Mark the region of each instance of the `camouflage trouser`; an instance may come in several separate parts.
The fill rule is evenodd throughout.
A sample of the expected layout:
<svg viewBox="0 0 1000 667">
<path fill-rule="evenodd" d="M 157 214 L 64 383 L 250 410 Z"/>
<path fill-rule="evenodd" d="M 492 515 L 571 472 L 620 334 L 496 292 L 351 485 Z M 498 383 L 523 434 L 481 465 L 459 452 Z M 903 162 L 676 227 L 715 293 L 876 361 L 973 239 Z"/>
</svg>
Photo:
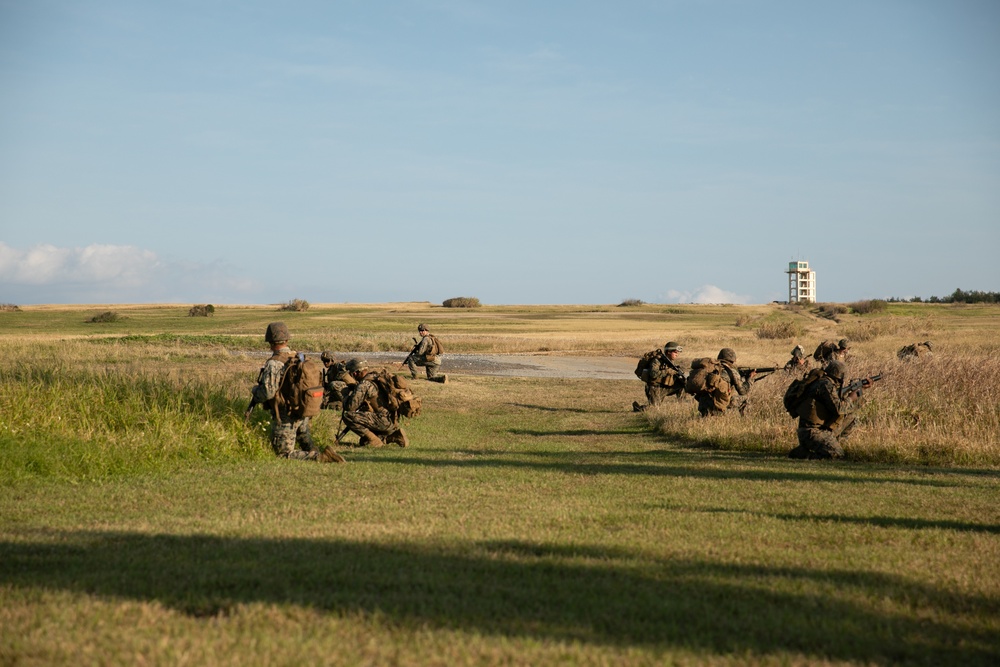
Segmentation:
<svg viewBox="0 0 1000 667">
<path fill-rule="evenodd" d="M 420 366 L 425 367 L 427 378 L 433 378 L 437 376 L 437 372 L 440 367 L 440 363 L 436 359 L 433 361 L 428 361 L 424 358 L 415 356 L 406 361 L 412 377 L 417 378 L 417 367 Z"/>
<path fill-rule="evenodd" d="M 705 392 L 700 392 L 695 396 L 698 404 L 698 410 L 702 417 L 716 416 L 725 414 L 728 404 L 726 409 L 720 409 L 716 400 L 711 393 Z"/>
<path fill-rule="evenodd" d="M 278 457 L 302 460 L 314 460 L 318 455 L 314 448 L 309 427 L 309 418 L 300 420 L 283 422 L 279 424 L 277 420 L 272 420 L 271 433 L 271 445 L 274 452 Z M 302 449 L 296 448 L 297 443 Z"/>
<path fill-rule="evenodd" d="M 397 426 L 387 412 L 382 411 L 378 412 L 370 412 L 355 411 L 351 412 L 344 412 L 342 416 L 345 426 L 351 431 L 360 436 L 366 430 L 371 431 L 377 435 L 386 435 L 398 429 Z"/>
<path fill-rule="evenodd" d="M 798 428 L 797 433 L 799 446 L 789 453 L 790 458 L 799 458 L 822 459 L 840 458 L 844 457 L 844 451 L 840 445 L 836 436 L 832 431 L 815 428 Z"/>
</svg>

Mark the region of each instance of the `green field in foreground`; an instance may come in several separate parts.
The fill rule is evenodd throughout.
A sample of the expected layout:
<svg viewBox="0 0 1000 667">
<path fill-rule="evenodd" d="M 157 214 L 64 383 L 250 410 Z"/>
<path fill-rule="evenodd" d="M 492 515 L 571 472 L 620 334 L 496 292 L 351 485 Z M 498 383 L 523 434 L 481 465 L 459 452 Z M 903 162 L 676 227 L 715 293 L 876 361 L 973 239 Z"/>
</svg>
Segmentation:
<svg viewBox="0 0 1000 667">
<path fill-rule="evenodd" d="M 208 326 L 201 331 L 137 322 L 142 334 L 171 336 L 106 343 L 61 334 L 36 312 L 37 321 L 36 335 L 12 335 L 8 319 L 0 318 L 10 354 L 0 371 L 0 664 L 431 664 L 998 664 L 1000 652 L 1000 475 L 995 465 L 919 465 L 908 463 L 791 461 L 781 455 L 791 445 L 790 420 L 770 429 L 767 405 L 746 426 L 755 438 L 736 438 L 739 421 L 708 431 L 678 404 L 656 417 L 626 411 L 642 393 L 640 382 L 456 376 L 446 385 L 417 383 L 426 412 L 408 424 L 412 447 L 345 451 L 347 466 L 277 461 L 267 451 L 262 416 L 247 428 L 238 417 L 259 360 L 208 336 L 244 336 L 241 327 Z M 731 338 L 742 355 L 768 358 L 772 341 L 760 341 L 717 312 L 643 313 L 647 326 L 613 310 L 539 312 L 507 328 L 484 313 L 490 336 L 525 347 L 597 338 L 600 350 L 613 341 L 614 319 L 623 318 L 622 349 L 674 328 L 707 349 Z M 996 338 L 944 309 L 924 326 L 955 344 L 960 358 L 996 348 Z M 428 312 L 394 313 L 366 310 L 375 331 L 398 319 L 400 336 Z M 877 356 L 911 334 L 907 331 L 863 341 L 857 354 Z M 325 412 L 314 425 L 319 438 L 328 441 L 337 417 Z M 806 325 L 811 336 L 839 332 L 818 321 Z M 922 420 L 900 437 L 926 438 Z M 343 334 L 314 325 L 319 340 Z"/>
</svg>

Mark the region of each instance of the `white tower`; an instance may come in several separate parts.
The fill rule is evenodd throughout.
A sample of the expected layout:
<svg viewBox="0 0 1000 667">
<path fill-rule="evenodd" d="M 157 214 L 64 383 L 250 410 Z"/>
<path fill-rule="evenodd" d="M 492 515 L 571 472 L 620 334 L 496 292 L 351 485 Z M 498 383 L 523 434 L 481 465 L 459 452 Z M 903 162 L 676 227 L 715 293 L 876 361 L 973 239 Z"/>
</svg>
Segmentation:
<svg viewBox="0 0 1000 667">
<path fill-rule="evenodd" d="M 793 261 L 788 264 L 789 290 L 788 303 L 816 303 L 816 272 L 809 269 L 808 261 Z"/>
</svg>

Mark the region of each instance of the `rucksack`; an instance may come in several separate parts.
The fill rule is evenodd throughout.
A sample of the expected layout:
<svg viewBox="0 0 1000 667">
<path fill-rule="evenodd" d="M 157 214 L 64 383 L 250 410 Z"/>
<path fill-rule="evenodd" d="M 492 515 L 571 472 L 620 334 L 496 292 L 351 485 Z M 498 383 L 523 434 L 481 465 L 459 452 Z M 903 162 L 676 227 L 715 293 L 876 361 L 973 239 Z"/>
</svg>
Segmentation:
<svg viewBox="0 0 1000 667">
<path fill-rule="evenodd" d="M 690 375 L 687 377 L 684 388 L 685 392 L 693 395 L 703 392 L 711 392 L 718 388 L 723 379 L 722 375 L 723 369 L 721 361 L 709 357 L 697 359 L 692 362 Z"/>
<path fill-rule="evenodd" d="M 813 369 L 801 378 L 794 380 L 787 389 L 783 397 L 783 404 L 786 411 L 793 417 L 798 417 L 798 409 L 803 400 L 807 397 L 807 392 L 812 385 L 824 376 L 823 369 Z"/>
<path fill-rule="evenodd" d="M 385 369 L 380 369 L 367 376 L 378 388 L 380 404 L 394 416 L 400 416 L 412 419 L 420 414 L 422 400 L 418 397 L 414 396 L 409 387 L 409 383 L 403 377 L 389 372 Z"/>
<path fill-rule="evenodd" d="M 428 335 L 431 339 L 432 343 L 430 354 L 435 357 L 441 355 L 443 352 L 443 347 L 437 337 L 432 335 Z"/>
<path fill-rule="evenodd" d="M 302 353 L 293 353 L 285 362 L 275 399 L 276 414 L 283 412 L 293 421 L 318 415 L 322 406 L 324 391 L 323 383 L 324 367 L 320 360 L 307 358 Z"/>
<path fill-rule="evenodd" d="M 661 351 L 657 349 L 645 353 L 640 359 L 634 371 L 635 375 L 644 382 L 649 382 L 649 376 L 652 365 L 657 359 Z"/>
</svg>

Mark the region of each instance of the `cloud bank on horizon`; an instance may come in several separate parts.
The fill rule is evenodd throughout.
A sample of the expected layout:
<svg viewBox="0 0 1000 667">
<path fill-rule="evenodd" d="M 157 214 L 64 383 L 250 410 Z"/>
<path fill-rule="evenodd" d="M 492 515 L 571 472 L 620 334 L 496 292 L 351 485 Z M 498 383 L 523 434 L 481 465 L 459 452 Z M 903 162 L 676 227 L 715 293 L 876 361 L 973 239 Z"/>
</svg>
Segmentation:
<svg viewBox="0 0 1000 667">
<path fill-rule="evenodd" d="M 820 301 L 943 295 L 956 289 L 1000 291 L 1000 67 L 1000 4 L 991 0 L 847 0 L 834 4 L 763 0 L 590 3 L 463 0 L 435 4 L 393 0 L 376 3 L 136 3 L 125 0 L 92 0 L 85 4 L 42 0 L 0 5 L 0 301 L 19 303 L 227 303 L 440 301 L 466 295 L 491 304 L 656 302 L 761 303 L 787 298 L 787 262 L 806 259 L 817 272 Z"/>
</svg>

